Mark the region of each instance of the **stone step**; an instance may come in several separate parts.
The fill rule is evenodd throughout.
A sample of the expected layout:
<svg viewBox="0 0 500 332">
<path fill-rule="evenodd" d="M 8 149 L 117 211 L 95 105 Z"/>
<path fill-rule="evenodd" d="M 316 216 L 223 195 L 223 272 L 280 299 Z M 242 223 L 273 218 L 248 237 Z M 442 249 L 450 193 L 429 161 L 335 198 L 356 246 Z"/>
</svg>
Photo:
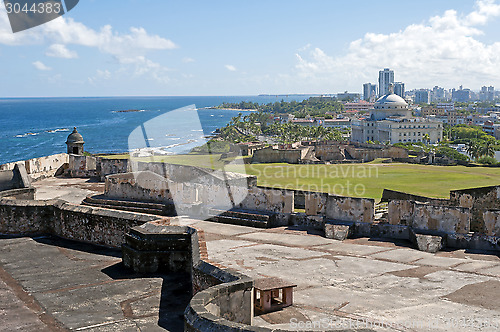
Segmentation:
<svg viewBox="0 0 500 332">
<path fill-rule="evenodd" d="M 88 197 L 82 202 L 82 205 L 85 205 L 110 209 L 149 214 L 165 216 L 168 215 L 172 215 L 176 210 L 172 207 L 166 206 L 162 204 L 152 203 L 147 203 L 126 201 L 105 199 L 99 199 Z"/>
<path fill-rule="evenodd" d="M 227 216 L 221 215 L 220 215 L 210 218 L 210 220 L 215 221 L 221 223 L 231 224 L 245 226 L 260 228 L 268 228 L 268 222 L 259 220 L 243 218 Z"/>
<path fill-rule="evenodd" d="M 85 203 L 84 205 L 92 206 L 97 207 L 109 209 L 119 210 L 131 212 L 150 214 L 157 215 L 162 215 L 160 216 L 168 215 L 162 210 L 152 209 L 124 206 L 110 205 L 94 203 Z"/>
<path fill-rule="evenodd" d="M 211 209 L 210 214 L 214 215 L 218 215 L 236 218 L 246 219 L 258 221 L 267 222 L 270 220 L 273 215 L 268 213 L 262 212 L 239 210 L 231 210 L 227 211 L 215 209 Z"/>
<path fill-rule="evenodd" d="M 125 200 L 112 199 L 99 196 L 86 197 L 84 202 L 102 204 L 120 206 L 125 205 L 130 207 L 147 208 L 160 209 L 160 210 L 164 208 L 165 204 L 159 203 L 141 202 Z"/>
</svg>

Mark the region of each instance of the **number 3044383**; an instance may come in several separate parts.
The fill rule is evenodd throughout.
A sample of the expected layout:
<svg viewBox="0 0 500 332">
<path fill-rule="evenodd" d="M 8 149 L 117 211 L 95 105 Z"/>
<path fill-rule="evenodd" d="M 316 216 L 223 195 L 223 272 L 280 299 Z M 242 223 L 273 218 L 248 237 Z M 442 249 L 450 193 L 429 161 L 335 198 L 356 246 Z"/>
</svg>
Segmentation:
<svg viewBox="0 0 500 332">
<path fill-rule="evenodd" d="M 39 14 L 59 14 L 62 10 L 61 3 L 55 2 L 46 2 L 34 3 L 31 5 L 26 4 L 22 5 L 18 3 L 14 3 L 6 2 L 5 4 L 8 15 L 12 13 L 18 14 L 23 13 L 30 14 L 28 13 Z"/>
</svg>

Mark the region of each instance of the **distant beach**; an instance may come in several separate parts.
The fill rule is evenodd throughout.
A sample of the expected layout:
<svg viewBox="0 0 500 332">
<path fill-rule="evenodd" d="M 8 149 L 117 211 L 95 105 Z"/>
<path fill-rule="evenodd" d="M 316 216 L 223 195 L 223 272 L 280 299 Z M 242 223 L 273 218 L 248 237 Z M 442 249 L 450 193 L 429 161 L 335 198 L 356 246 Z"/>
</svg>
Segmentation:
<svg viewBox="0 0 500 332">
<path fill-rule="evenodd" d="M 70 130 L 76 126 L 85 139 L 85 149 L 91 153 L 117 153 L 128 152 L 128 137 L 133 130 L 147 121 L 172 110 L 194 104 L 199 108 L 199 117 L 203 132 L 186 132 L 184 137 L 172 137 L 172 141 L 169 145 L 179 144 L 195 139 L 202 144 L 207 136 L 217 129 L 226 125 L 235 115 L 256 110 L 235 110 L 214 108 L 223 103 L 250 101 L 260 103 L 268 103 L 282 100 L 289 101 L 295 100 L 299 101 L 309 97 L 300 95 L 287 97 L 279 96 L 228 96 L 194 97 L 100 97 L 78 98 L 12 98 L 0 99 L 0 164 L 66 152 L 65 142 Z M 180 124 L 184 119 L 178 119 Z"/>
</svg>

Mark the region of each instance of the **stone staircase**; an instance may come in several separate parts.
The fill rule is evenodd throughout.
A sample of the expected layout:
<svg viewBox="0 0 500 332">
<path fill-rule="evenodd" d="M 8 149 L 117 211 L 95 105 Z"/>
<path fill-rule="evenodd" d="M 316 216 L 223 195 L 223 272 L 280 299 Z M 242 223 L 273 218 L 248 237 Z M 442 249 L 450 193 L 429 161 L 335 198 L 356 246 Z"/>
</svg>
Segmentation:
<svg viewBox="0 0 500 332">
<path fill-rule="evenodd" d="M 101 195 L 95 196 L 90 196 L 84 199 L 82 205 L 98 207 L 133 212 L 142 213 L 165 216 L 170 216 L 175 215 L 175 208 L 173 204 L 152 203 L 131 201 L 114 199 L 107 198 Z"/>
<path fill-rule="evenodd" d="M 215 209 L 210 209 L 209 213 L 214 216 L 208 220 L 221 223 L 239 225 L 260 228 L 270 228 L 272 224 L 275 219 L 275 214 L 258 211 L 245 210 L 235 209 L 227 211 L 223 210 Z"/>
</svg>

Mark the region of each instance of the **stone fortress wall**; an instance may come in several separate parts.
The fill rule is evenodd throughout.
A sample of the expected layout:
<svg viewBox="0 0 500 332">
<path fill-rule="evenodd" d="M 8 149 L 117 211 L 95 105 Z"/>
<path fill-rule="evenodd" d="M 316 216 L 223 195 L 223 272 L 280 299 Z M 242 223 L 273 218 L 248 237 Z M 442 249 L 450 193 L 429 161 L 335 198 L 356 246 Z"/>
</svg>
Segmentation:
<svg viewBox="0 0 500 332">
<path fill-rule="evenodd" d="M 185 313 L 186 331 L 204 331 L 208 330 L 227 331 L 252 331 L 253 304 L 252 300 L 253 280 L 228 269 L 216 267 L 199 250 L 205 244 L 199 240 L 197 230 L 187 227 L 180 228 L 169 226 L 169 219 L 159 216 L 74 205 L 59 200 L 45 201 L 26 200 L 26 189 L 31 188 L 30 181 L 64 172 L 70 176 L 94 176 L 106 179 L 106 190 L 124 195 L 138 195 L 125 188 L 131 186 L 130 161 L 96 158 L 95 167 L 92 159 L 71 155 L 63 156 L 57 155 L 19 163 L 13 163 L 1 166 L 0 185 L 7 189 L 0 192 L 0 233 L 22 235 L 51 234 L 70 239 L 114 247 L 130 244 L 127 240 L 128 234 L 135 233 L 134 238 L 142 238 L 144 243 L 135 242 L 136 247 L 124 251 L 124 263 L 137 270 L 169 269 L 175 266 L 188 266 L 191 273 L 194 296 Z M 451 192 L 449 200 L 438 200 L 417 196 L 400 199 L 395 191 L 388 200 L 387 220 L 376 218 L 375 203 L 372 199 L 342 197 L 322 193 L 258 187 L 254 178 L 244 177 L 249 195 L 237 208 L 277 214 L 277 225 L 306 225 L 324 229 L 326 235 L 338 239 L 350 236 L 367 236 L 400 239 L 411 239 L 417 233 L 443 238 L 449 247 L 500 250 L 500 186 Z M 142 167 L 142 172 L 150 172 L 160 177 L 167 166 L 173 174 L 186 177 L 206 175 L 206 171 L 195 167 L 150 164 Z M 159 246 L 165 240 L 170 249 L 176 251 L 174 260 L 171 252 L 164 250 L 143 252 L 139 250 L 152 243 Z M 220 178 L 207 178 L 203 184 L 213 191 L 221 186 Z M 158 192 L 149 191 L 129 199 L 144 200 L 158 196 Z M 300 197 L 305 207 L 305 213 L 295 213 L 295 197 Z M 470 230 L 475 222 L 478 226 L 473 234 Z M 183 179 L 174 177 L 169 180 L 175 183 Z M 185 241 L 169 241 L 169 236 Z M 167 190 L 162 198 L 169 199 Z M 117 172 L 108 177 L 107 172 Z M 258 328 L 264 332 L 270 329 Z"/>
<path fill-rule="evenodd" d="M 388 202 L 387 217 L 382 219 L 375 217 L 375 200 L 362 198 L 344 197 L 321 193 L 261 187 L 257 185 L 255 177 L 232 175 L 231 180 L 234 188 L 244 187 L 247 191 L 246 198 L 234 208 L 278 215 L 273 226 L 293 224 L 314 225 L 318 228 L 324 228 L 325 224 L 341 224 L 350 223 L 352 235 L 387 234 L 388 237 L 406 237 L 406 228 L 443 235 L 458 234 L 466 239 L 448 243 L 460 246 L 476 246 L 482 243 L 487 247 L 494 242 L 494 237 L 500 237 L 498 215 L 500 204 L 500 186 L 454 191 L 450 193 L 450 199 L 434 199 L 386 190 L 382 201 Z M 160 163 L 151 163 L 139 162 L 134 165 L 128 159 L 110 159 L 73 155 L 60 154 L 16 163 L 12 163 L 0 166 L 0 179 L 10 177 L 10 180 L 0 181 L 0 187 L 3 183 L 12 182 L 14 167 L 24 166 L 28 179 L 34 180 L 64 172 L 70 176 L 93 176 L 106 180 L 106 193 L 110 198 L 137 201 L 168 203 L 172 201 L 171 190 L 184 193 L 186 203 L 195 199 L 197 195 L 211 198 L 213 204 L 227 195 L 226 180 L 201 168 Z M 135 177 L 128 174 L 132 170 L 153 172 L 159 176 L 150 181 L 152 187 L 146 189 L 135 183 Z M 192 179 L 200 179 L 202 186 L 187 186 L 182 183 Z M 168 176 L 169 185 L 163 185 L 160 180 Z M 306 213 L 296 213 L 295 208 L 304 208 Z M 14 188 L 26 192 L 27 188 Z M 392 230 L 390 226 L 399 226 Z M 478 241 L 478 237 L 485 241 Z"/>
</svg>

